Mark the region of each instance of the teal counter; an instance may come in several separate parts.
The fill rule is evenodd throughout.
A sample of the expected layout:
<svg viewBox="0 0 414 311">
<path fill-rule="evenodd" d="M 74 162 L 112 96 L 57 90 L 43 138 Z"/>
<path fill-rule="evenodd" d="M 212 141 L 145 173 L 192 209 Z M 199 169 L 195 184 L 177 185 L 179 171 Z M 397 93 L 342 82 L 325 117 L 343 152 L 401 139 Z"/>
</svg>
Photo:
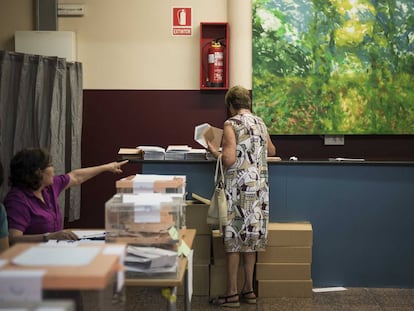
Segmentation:
<svg viewBox="0 0 414 311">
<path fill-rule="evenodd" d="M 354 287 L 414 287 L 414 162 L 385 162 L 293 161 L 269 162 L 270 210 L 270 222 L 308 221 L 312 223 L 314 236 L 313 245 L 312 278 L 315 287 L 341 286 Z M 214 162 L 142 161 L 142 173 L 187 175 L 187 197 L 191 200 L 191 192 L 206 197 L 210 197 L 213 189 Z"/>
</svg>

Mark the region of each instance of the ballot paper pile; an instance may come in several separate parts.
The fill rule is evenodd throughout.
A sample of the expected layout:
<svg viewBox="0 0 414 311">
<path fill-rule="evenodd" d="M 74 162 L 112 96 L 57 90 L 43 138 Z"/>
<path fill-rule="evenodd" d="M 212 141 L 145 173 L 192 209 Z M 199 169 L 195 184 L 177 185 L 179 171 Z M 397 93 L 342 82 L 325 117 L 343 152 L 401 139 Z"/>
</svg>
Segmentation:
<svg viewBox="0 0 414 311">
<path fill-rule="evenodd" d="M 190 152 L 192 149 L 193 148 L 187 145 L 169 145 L 167 148 L 165 155 L 165 160 L 185 160 L 186 158 L 186 154 Z"/>
<path fill-rule="evenodd" d="M 164 160 L 165 158 L 165 148 L 158 146 L 137 146 L 136 148 L 143 151 L 144 153 L 143 157 L 145 161 L 146 160 Z"/>
<path fill-rule="evenodd" d="M 185 155 L 185 160 L 192 161 L 203 161 L 207 160 L 207 153 L 206 149 L 196 148 L 192 148 L 191 151 L 187 152 Z"/>
<path fill-rule="evenodd" d="M 169 274 L 177 272 L 177 251 L 167 250 L 162 248 L 154 247 L 149 247 L 127 246 L 127 254 L 124 260 L 124 266 L 127 273 L 131 274 L 135 273 L 136 274 L 142 273 L 147 275 L 156 274 Z"/>
</svg>

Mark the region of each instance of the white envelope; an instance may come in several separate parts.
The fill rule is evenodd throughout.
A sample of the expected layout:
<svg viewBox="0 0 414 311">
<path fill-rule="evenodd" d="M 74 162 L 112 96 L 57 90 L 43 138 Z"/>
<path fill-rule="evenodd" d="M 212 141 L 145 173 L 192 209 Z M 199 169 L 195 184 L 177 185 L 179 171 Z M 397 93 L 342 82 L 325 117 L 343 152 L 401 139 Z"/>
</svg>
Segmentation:
<svg viewBox="0 0 414 311">
<path fill-rule="evenodd" d="M 214 127 L 207 123 L 203 123 L 195 127 L 194 136 L 195 141 L 196 141 L 205 148 L 207 148 L 207 141 L 211 141 L 214 147 L 218 150 L 220 149 L 223 132 L 223 130 L 219 128 Z"/>
</svg>

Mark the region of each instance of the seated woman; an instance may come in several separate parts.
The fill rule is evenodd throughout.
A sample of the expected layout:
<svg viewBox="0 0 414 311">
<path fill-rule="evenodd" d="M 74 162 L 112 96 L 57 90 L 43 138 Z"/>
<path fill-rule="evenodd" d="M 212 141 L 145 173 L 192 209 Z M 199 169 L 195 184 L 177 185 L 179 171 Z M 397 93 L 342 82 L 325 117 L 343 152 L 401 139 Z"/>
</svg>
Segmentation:
<svg viewBox="0 0 414 311">
<path fill-rule="evenodd" d="M 18 242 L 45 242 L 50 239 L 59 240 L 77 240 L 78 238 L 74 232 L 63 229 L 63 219 L 61 210 L 58 201 L 59 194 L 70 187 L 79 185 L 102 172 L 122 173 L 121 167 L 129 161 L 118 162 L 114 162 L 92 167 L 77 169 L 65 174 L 55 176 L 51 156 L 46 150 L 40 149 L 24 149 L 16 154 L 12 159 L 10 165 L 10 182 L 11 188 L 5 198 L 4 203 L 6 208 L 9 227 L 9 237 L 11 245 Z"/>
<path fill-rule="evenodd" d="M 5 209 L 3 204 L 0 201 L 0 253 L 9 248 L 8 229 L 7 217 Z M 0 186 L 2 185 L 4 178 L 4 172 L 3 167 L 1 161 L 0 164 Z"/>
</svg>

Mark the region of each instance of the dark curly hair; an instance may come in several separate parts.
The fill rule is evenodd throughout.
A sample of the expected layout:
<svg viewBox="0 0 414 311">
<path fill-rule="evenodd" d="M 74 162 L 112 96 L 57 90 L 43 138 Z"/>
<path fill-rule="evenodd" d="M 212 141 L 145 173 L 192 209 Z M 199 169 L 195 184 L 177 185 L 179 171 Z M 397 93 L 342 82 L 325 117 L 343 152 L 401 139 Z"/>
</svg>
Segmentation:
<svg viewBox="0 0 414 311">
<path fill-rule="evenodd" d="M 42 176 L 41 171 L 47 168 L 51 163 L 51 157 L 48 151 L 43 149 L 35 148 L 31 148 L 27 149 L 24 149 L 15 154 L 11 160 L 10 167 L 10 176 L 9 181 L 11 186 L 25 187 L 33 190 L 37 190 L 41 185 Z"/>
</svg>

